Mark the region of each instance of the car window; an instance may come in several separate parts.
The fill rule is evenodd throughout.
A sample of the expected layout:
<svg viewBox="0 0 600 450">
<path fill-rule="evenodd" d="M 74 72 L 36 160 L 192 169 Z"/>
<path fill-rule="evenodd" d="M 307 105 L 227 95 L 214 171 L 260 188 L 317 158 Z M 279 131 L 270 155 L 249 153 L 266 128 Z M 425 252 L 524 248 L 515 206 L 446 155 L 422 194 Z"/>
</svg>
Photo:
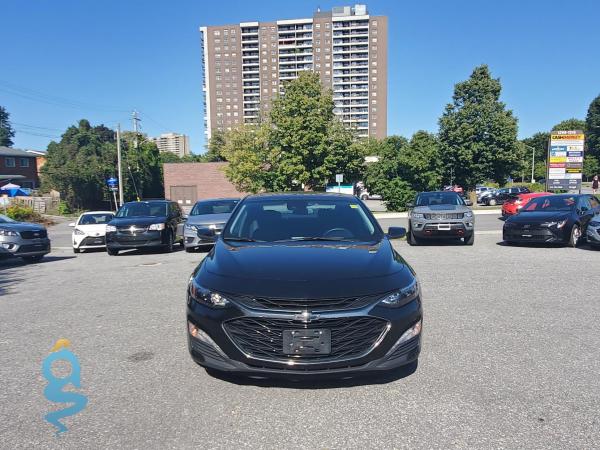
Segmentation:
<svg viewBox="0 0 600 450">
<path fill-rule="evenodd" d="M 109 222 L 113 219 L 114 215 L 112 214 L 83 214 L 79 220 L 78 225 L 90 225 L 105 224 Z"/>
<path fill-rule="evenodd" d="M 127 203 L 121 207 L 121 209 L 117 212 L 116 217 L 120 218 L 129 217 L 142 217 L 146 216 L 157 217 L 166 217 L 168 206 L 166 202 L 134 202 L 130 203 Z"/>
<path fill-rule="evenodd" d="M 359 202 L 354 200 L 325 198 L 323 199 L 263 199 L 244 202 L 235 212 L 223 233 L 223 239 L 248 239 L 265 242 L 322 239 L 358 241 L 369 241 L 380 240 L 383 236 L 380 229 L 367 214 Z"/>
<path fill-rule="evenodd" d="M 588 196 L 583 196 L 579 198 L 578 208 L 583 211 L 587 211 L 591 210 L 591 204 Z"/>
<path fill-rule="evenodd" d="M 600 205 L 600 203 L 596 197 L 592 196 L 590 196 L 589 199 L 590 204 L 592 208 L 598 208 Z"/>
<path fill-rule="evenodd" d="M 550 211 L 569 211 L 573 209 L 577 202 L 576 197 L 572 196 L 552 195 L 554 196 L 534 197 L 521 211 L 529 212 Z"/>
<path fill-rule="evenodd" d="M 222 214 L 231 213 L 239 201 L 240 200 L 234 199 L 236 200 L 224 200 L 202 201 L 197 202 L 194 206 L 190 214 L 192 216 L 199 215 L 203 215 Z"/>
<path fill-rule="evenodd" d="M 0 223 L 17 223 L 14 220 L 4 215 L 0 214 Z"/>
<path fill-rule="evenodd" d="M 427 193 L 422 193 L 418 195 L 415 204 L 417 207 L 422 206 L 445 205 L 464 205 L 464 200 L 457 193 L 451 192 L 429 192 Z"/>
</svg>

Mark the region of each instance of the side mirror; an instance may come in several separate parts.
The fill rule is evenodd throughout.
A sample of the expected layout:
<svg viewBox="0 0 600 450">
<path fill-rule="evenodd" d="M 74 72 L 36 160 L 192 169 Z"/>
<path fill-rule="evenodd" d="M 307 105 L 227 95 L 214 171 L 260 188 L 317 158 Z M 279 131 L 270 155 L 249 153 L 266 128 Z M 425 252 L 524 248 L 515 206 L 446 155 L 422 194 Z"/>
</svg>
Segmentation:
<svg viewBox="0 0 600 450">
<path fill-rule="evenodd" d="M 67 225 L 70 227 L 75 227 L 75 222 L 72 222 Z"/>
<path fill-rule="evenodd" d="M 184 213 L 182 216 L 183 219 L 186 220 L 189 218 L 189 215 Z"/>
<path fill-rule="evenodd" d="M 215 230 L 210 228 L 198 228 L 197 231 L 197 236 L 202 239 L 206 240 L 215 241 L 216 237 Z"/>
<path fill-rule="evenodd" d="M 472 206 L 473 204 L 471 200 L 465 200 L 465 205 L 468 206 Z"/>
<path fill-rule="evenodd" d="M 414 207 L 414 203 L 412 202 L 410 202 L 406 204 L 407 209 L 408 208 L 412 208 Z"/>
<path fill-rule="evenodd" d="M 406 236 L 406 229 L 403 227 L 389 227 L 387 235 L 390 239 L 397 239 Z"/>
</svg>

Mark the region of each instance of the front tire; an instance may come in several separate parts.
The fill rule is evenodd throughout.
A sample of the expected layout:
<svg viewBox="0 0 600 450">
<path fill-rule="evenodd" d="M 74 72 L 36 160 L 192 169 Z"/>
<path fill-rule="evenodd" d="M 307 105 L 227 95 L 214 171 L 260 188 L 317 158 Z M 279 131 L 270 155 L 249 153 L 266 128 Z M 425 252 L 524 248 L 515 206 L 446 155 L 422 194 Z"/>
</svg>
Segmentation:
<svg viewBox="0 0 600 450">
<path fill-rule="evenodd" d="M 78 248 L 73 248 L 73 253 L 77 254 L 81 253 L 81 250 Z"/>
<path fill-rule="evenodd" d="M 119 250 L 108 248 L 110 247 L 107 247 L 107 251 L 108 255 L 113 256 L 118 256 L 119 252 Z"/>
<path fill-rule="evenodd" d="M 21 258 L 26 262 L 31 263 L 36 262 L 40 262 L 44 255 L 37 255 L 33 256 L 25 256 Z"/>
<path fill-rule="evenodd" d="M 463 240 L 464 245 L 471 246 L 474 244 L 475 233 L 473 232 L 468 238 L 464 238 L 464 242 Z"/>
<path fill-rule="evenodd" d="M 575 224 L 572 228 L 569 239 L 568 246 L 572 247 L 573 248 L 577 247 L 581 238 L 581 229 L 579 225 Z"/>
<path fill-rule="evenodd" d="M 407 239 L 407 243 L 411 246 L 418 246 L 420 243 L 419 239 L 416 237 L 411 229 L 408 234 Z"/>
<path fill-rule="evenodd" d="M 168 253 L 172 253 L 174 249 L 174 241 L 173 234 L 171 233 L 169 233 L 167 238 L 167 242 L 165 246 L 165 252 Z"/>
<path fill-rule="evenodd" d="M 494 199 L 490 199 L 487 203 L 488 206 L 495 206 L 497 205 L 497 201 Z"/>
</svg>

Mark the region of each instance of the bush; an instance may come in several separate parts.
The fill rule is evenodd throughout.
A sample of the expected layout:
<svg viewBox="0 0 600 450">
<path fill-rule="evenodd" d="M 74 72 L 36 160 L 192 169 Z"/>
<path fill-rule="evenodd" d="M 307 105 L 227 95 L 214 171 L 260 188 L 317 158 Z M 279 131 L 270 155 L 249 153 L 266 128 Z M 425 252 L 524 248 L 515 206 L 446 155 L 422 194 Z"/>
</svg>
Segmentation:
<svg viewBox="0 0 600 450">
<path fill-rule="evenodd" d="M 521 186 L 526 187 L 532 192 L 545 192 L 545 185 L 540 183 L 512 183 L 516 186 Z"/>
<path fill-rule="evenodd" d="M 388 211 L 404 211 L 408 209 L 407 204 L 413 201 L 417 193 L 412 188 L 409 183 L 398 178 L 393 179 L 388 181 L 384 185 L 381 194 L 384 202 Z"/>
<path fill-rule="evenodd" d="M 71 213 L 71 210 L 68 204 L 64 201 L 60 201 L 57 209 L 59 215 L 67 215 Z"/>
<path fill-rule="evenodd" d="M 31 208 L 22 204 L 15 203 L 10 206 L 6 209 L 7 216 L 17 221 L 22 222 L 38 222 L 42 221 L 42 217 Z"/>
</svg>

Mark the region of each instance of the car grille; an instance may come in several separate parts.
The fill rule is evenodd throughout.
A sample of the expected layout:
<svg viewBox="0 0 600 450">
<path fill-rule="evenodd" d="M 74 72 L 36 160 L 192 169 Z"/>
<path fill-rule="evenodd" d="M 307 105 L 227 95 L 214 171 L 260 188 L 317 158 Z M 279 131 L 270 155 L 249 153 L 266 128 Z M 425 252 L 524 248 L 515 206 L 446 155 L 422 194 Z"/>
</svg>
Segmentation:
<svg viewBox="0 0 600 450">
<path fill-rule="evenodd" d="M 135 234 L 147 232 L 148 228 L 147 226 L 139 227 L 134 227 L 133 229 L 129 226 L 125 227 L 118 227 L 117 229 L 119 233 L 126 234 Z"/>
<path fill-rule="evenodd" d="M 321 361 L 347 359 L 359 357 L 369 352 L 386 331 L 388 322 L 382 319 L 371 317 L 355 317 L 324 319 L 316 320 L 309 323 L 305 323 L 291 319 L 242 317 L 225 322 L 224 327 L 228 335 L 244 353 L 254 358 L 286 361 L 291 358 L 312 361 Z M 283 353 L 283 331 L 295 329 L 329 329 L 331 333 L 331 353 L 327 355 L 299 355 L 291 356 Z"/>
<path fill-rule="evenodd" d="M 96 237 L 88 237 L 84 238 L 80 244 L 82 246 L 104 245 L 105 245 L 105 236 L 98 236 Z"/>
<path fill-rule="evenodd" d="M 37 230 L 33 231 L 20 231 L 19 233 L 21 237 L 21 238 L 29 240 L 30 239 L 42 238 L 46 238 L 47 236 L 47 231 L 45 230 Z"/>
<path fill-rule="evenodd" d="M 251 309 L 271 310 L 295 312 L 301 312 L 306 310 L 315 311 L 349 310 L 356 309 L 366 306 L 375 302 L 382 298 L 384 294 L 377 295 L 334 298 L 305 299 L 256 297 L 244 296 L 234 296 L 226 295 L 233 301 Z"/>
<path fill-rule="evenodd" d="M 423 218 L 430 220 L 440 220 L 457 219 L 461 219 L 464 217 L 464 213 L 425 213 Z"/>
<path fill-rule="evenodd" d="M 48 249 L 48 245 L 46 244 L 30 244 L 26 245 L 21 245 L 18 250 L 18 253 L 27 253 L 31 252 L 44 251 Z"/>
</svg>

